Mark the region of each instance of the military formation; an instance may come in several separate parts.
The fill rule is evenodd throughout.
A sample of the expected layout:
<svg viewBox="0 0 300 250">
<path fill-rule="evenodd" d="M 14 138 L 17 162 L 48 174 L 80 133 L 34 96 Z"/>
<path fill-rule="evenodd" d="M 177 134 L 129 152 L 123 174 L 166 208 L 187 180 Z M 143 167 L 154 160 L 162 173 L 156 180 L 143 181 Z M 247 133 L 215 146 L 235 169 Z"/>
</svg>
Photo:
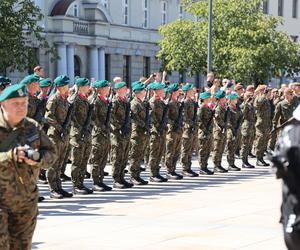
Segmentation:
<svg viewBox="0 0 300 250">
<path fill-rule="evenodd" d="M 205 89 L 200 91 L 192 83 L 169 83 L 159 73 L 153 74 L 148 78 L 143 77 L 138 81 L 128 84 L 118 77 L 111 83 L 106 80 L 90 80 L 84 77 L 76 77 L 74 84 L 66 75 L 57 76 L 53 81 L 46 78 L 42 67 L 36 66 L 33 74 L 26 77 L 19 83 L 12 85 L 7 77 L 0 77 L 0 101 L 1 105 L 0 122 L 0 162 L 1 166 L 0 177 L 1 198 L 0 203 L 0 224 L 6 226 L 0 230 L 0 249 L 29 249 L 37 215 L 37 200 L 42 201 L 44 197 L 38 197 L 37 179 L 44 183 L 48 183 L 51 199 L 69 198 L 75 195 L 86 195 L 96 192 L 106 192 L 115 189 L 124 189 L 139 185 L 146 185 L 150 182 L 161 182 L 234 171 L 239 171 L 243 168 L 256 168 L 249 163 L 249 158 L 256 158 L 256 166 L 269 166 L 264 158 L 267 153 L 273 150 L 283 127 L 294 122 L 292 115 L 300 100 L 300 83 L 296 82 L 278 89 L 274 89 L 262 84 L 255 88 L 251 85 L 247 86 L 227 80 L 220 81 L 214 78 L 213 73 L 209 73 Z M 113 187 L 108 186 L 104 181 L 106 175 L 105 168 L 109 161 L 112 166 Z M 72 182 L 72 192 L 65 191 L 62 183 L 68 179 Z M 199 167 L 192 169 L 192 159 L 195 154 L 198 158 Z M 150 174 L 149 180 L 142 179 L 141 174 L 148 167 Z M 71 177 L 65 174 L 67 163 L 71 164 Z M 91 178 L 94 184 L 89 188 L 85 183 L 85 178 Z M 17 227 L 9 228 L 11 218 L 17 220 Z M 225 154 L 227 158 L 228 168 L 221 164 Z M 161 167 L 166 168 L 166 176 L 161 175 Z M 242 166 L 236 164 L 236 158 L 242 159 Z M 211 156 L 213 168 L 209 167 L 208 161 Z M 129 179 L 124 175 L 129 173 Z M 89 163 L 91 168 L 87 169 Z"/>
</svg>

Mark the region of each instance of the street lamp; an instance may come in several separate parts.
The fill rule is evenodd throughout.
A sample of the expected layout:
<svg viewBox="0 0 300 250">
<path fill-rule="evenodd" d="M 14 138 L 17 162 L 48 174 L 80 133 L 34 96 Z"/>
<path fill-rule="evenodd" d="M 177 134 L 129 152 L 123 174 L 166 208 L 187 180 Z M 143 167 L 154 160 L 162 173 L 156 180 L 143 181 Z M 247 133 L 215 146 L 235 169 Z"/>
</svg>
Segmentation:
<svg viewBox="0 0 300 250">
<path fill-rule="evenodd" d="M 212 15 L 213 17 L 212 10 L 212 0 L 208 0 L 209 2 L 209 16 L 208 33 L 208 51 L 207 68 L 207 72 L 213 71 L 212 70 Z"/>
</svg>

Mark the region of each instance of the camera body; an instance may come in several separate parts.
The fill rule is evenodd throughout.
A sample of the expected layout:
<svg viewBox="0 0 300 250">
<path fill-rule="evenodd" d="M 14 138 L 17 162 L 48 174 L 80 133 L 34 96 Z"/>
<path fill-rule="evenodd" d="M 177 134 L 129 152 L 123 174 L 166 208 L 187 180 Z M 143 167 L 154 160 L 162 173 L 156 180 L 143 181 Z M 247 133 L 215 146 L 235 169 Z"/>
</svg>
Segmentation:
<svg viewBox="0 0 300 250">
<path fill-rule="evenodd" d="M 29 159 L 33 160 L 34 161 L 40 161 L 41 156 L 39 151 L 38 151 L 34 149 L 30 146 L 28 145 L 23 146 L 25 147 L 25 156 Z"/>
</svg>

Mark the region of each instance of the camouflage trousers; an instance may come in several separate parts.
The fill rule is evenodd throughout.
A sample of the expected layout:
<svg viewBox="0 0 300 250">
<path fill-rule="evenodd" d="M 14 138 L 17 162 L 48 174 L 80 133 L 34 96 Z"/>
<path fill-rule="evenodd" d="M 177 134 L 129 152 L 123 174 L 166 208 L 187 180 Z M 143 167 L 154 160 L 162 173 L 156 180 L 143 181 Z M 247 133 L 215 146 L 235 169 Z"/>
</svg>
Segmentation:
<svg viewBox="0 0 300 250">
<path fill-rule="evenodd" d="M 222 157 L 225 149 L 226 141 L 226 133 L 222 133 L 222 131 L 220 130 L 214 130 L 213 135 L 213 154 L 212 159 L 215 167 L 216 166 L 221 166 L 222 162 Z"/>
<path fill-rule="evenodd" d="M 72 159 L 71 174 L 72 182 L 74 187 L 80 187 L 83 185 L 85 174 L 87 170 L 87 165 L 91 150 L 91 138 L 90 136 L 84 140 L 76 140 L 76 143 L 73 143 L 73 141 L 71 138 L 71 161 Z"/>
<path fill-rule="evenodd" d="M 234 136 L 233 131 L 230 129 L 228 129 L 227 132 L 227 159 L 229 166 L 233 166 L 235 162 L 235 154 L 238 144 L 237 146 L 238 136 Z"/>
<path fill-rule="evenodd" d="M 67 148 L 69 144 L 69 137 L 62 139 L 60 137 L 52 136 L 50 138 L 55 145 L 56 147 L 57 159 L 54 164 L 47 169 L 46 175 L 50 190 L 50 191 L 54 190 L 58 190 L 62 188 L 60 176 L 61 172 L 61 168 L 64 163 L 66 156 L 68 152 Z"/>
<path fill-rule="evenodd" d="M 66 169 L 68 162 L 70 158 L 71 149 L 71 145 L 72 144 L 68 143 L 65 157 L 64 161 L 61 167 L 61 174 L 65 174 Z"/>
<path fill-rule="evenodd" d="M 243 162 L 246 162 L 248 160 L 248 156 L 251 152 L 252 147 L 254 140 L 255 134 L 253 133 L 254 129 L 255 128 L 251 129 L 242 133 L 241 136 L 241 146 L 240 155 Z"/>
<path fill-rule="evenodd" d="M 156 176 L 159 174 L 160 164 L 162 157 L 165 151 L 164 148 L 165 148 L 165 144 L 166 134 L 161 135 L 155 132 L 152 132 L 150 136 L 150 147 L 149 162 L 150 172 L 151 176 Z"/>
<path fill-rule="evenodd" d="M 188 131 L 184 131 L 183 134 L 184 135 L 182 139 L 181 158 L 181 162 L 183 170 L 184 171 L 186 171 L 191 170 L 192 162 L 192 158 L 193 150 L 195 143 L 196 139 L 197 141 L 197 136 L 194 131 L 193 133 L 189 128 Z"/>
<path fill-rule="evenodd" d="M 270 136 L 270 138 L 268 144 L 268 149 L 269 149 L 273 151 L 274 151 L 277 140 L 279 137 L 279 133 L 277 132 L 273 132 Z"/>
<path fill-rule="evenodd" d="M 140 172 L 141 172 L 140 168 L 142 160 L 143 160 L 145 151 L 149 141 L 149 135 L 144 133 L 143 131 L 139 132 L 137 131 L 133 131 L 131 135 L 130 144 L 131 145 L 129 155 L 129 172 L 131 177 L 135 178 L 140 177 Z"/>
<path fill-rule="evenodd" d="M 176 169 L 176 164 L 180 157 L 181 144 L 182 140 L 182 132 L 179 132 L 169 131 L 166 136 L 166 146 L 165 159 L 165 163 L 168 173 L 174 172 Z"/>
<path fill-rule="evenodd" d="M 124 178 L 125 173 L 124 172 L 125 169 L 127 164 L 129 151 L 130 143 L 130 137 L 126 137 L 122 135 L 117 131 L 111 134 L 111 154 L 112 172 L 112 176 L 114 181 L 117 182 L 121 182 Z"/>
<path fill-rule="evenodd" d="M 270 131 L 271 130 L 267 129 L 262 130 L 256 129 L 255 140 L 254 145 L 256 152 L 255 151 L 256 156 L 258 159 L 262 159 L 266 150 L 267 150 L 268 143 L 269 139 L 269 135 Z"/>
<path fill-rule="evenodd" d="M 93 137 L 92 140 L 92 146 L 90 162 L 92 163 L 91 174 L 94 184 L 98 184 L 103 182 L 104 176 L 104 170 L 107 162 L 110 149 L 110 142 L 109 135 L 104 135 L 100 134 L 98 135 Z"/>
<path fill-rule="evenodd" d="M 207 168 L 208 164 L 208 161 L 212 147 L 213 138 L 212 133 L 208 133 L 206 136 L 203 131 L 199 130 L 198 138 L 199 152 L 198 156 L 199 160 L 200 168 L 203 169 Z"/>
<path fill-rule="evenodd" d="M 8 210 L 0 208 L 0 250 L 30 250 L 32 247 L 32 239 L 34 231 L 36 226 L 38 211 L 37 204 L 32 205 L 32 206 L 15 211 Z"/>
</svg>

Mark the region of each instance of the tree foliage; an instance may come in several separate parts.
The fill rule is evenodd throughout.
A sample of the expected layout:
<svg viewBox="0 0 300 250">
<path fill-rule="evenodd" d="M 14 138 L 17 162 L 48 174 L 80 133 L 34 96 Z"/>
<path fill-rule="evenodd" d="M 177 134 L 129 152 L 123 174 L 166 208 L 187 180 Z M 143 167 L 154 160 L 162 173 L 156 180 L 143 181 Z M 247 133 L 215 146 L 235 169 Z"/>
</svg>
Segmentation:
<svg viewBox="0 0 300 250">
<path fill-rule="evenodd" d="M 277 17 L 266 15 L 262 13 L 260 0 L 213 0 L 213 71 L 220 77 L 226 77 L 249 83 L 252 82 L 258 83 L 267 80 L 271 75 L 280 76 L 280 72 L 285 72 L 290 76 L 292 76 L 300 71 L 300 64 L 299 60 L 300 50 L 299 44 L 292 41 L 287 34 L 277 29 L 283 24 L 283 20 Z M 197 17 L 197 21 L 193 20 L 178 20 L 165 26 L 161 26 L 159 31 L 162 37 L 158 58 L 163 59 L 167 70 L 188 71 L 193 74 L 197 72 L 202 73 L 206 73 L 207 51 L 208 21 L 208 1 L 183 0 L 184 9 L 189 14 Z"/>
<path fill-rule="evenodd" d="M 38 25 L 38 21 L 42 20 L 43 16 L 40 11 L 39 7 L 35 6 L 32 0 L 1 0 L 0 3 L 0 58 L 0 71 L 3 73 L 8 70 L 12 71 L 16 69 L 22 71 L 28 68 L 29 65 L 35 64 L 37 60 L 34 48 L 46 48 L 47 53 L 51 53 L 55 58 L 56 55 L 55 50 L 49 47 L 48 43 L 42 34 L 43 28 Z"/>
</svg>

